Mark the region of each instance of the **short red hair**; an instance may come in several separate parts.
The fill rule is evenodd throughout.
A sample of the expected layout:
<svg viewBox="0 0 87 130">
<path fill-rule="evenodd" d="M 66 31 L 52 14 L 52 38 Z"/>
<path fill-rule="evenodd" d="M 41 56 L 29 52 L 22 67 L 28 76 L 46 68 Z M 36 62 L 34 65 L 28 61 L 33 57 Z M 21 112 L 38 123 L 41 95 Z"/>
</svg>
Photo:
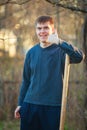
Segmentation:
<svg viewBox="0 0 87 130">
<path fill-rule="evenodd" d="M 41 16 L 37 18 L 35 22 L 35 27 L 37 24 L 38 23 L 44 23 L 48 22 L 53 25 L 54 25 L 54 21 L 52 17 L 48 16 Z"/>
</svg>

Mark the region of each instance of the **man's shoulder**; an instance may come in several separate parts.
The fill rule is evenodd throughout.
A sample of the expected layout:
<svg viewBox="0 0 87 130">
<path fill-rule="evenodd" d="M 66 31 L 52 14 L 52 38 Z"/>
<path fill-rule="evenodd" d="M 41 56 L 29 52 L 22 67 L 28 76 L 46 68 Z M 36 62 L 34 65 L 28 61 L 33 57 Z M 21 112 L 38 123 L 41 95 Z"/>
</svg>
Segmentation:
<svg viewBox="0 0 87 130">
<path fill-rule="evenodd" d="M 32 51 L 37 49 L 39 44 L 40 43 L 36 43 L 29 51 Z"/>
<path fill-rule="evenodd" d="M 27 55 L 29 55 L 39 49 L 38 48 L 39 43 L 37 43 L 27 51 Z"/>
</svg>

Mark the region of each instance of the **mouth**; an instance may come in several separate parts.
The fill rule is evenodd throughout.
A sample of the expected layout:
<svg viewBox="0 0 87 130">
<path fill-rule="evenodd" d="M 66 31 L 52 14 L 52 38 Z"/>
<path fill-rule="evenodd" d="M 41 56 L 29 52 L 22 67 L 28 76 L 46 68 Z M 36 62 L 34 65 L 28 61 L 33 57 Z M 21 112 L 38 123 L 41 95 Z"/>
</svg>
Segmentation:
<svg viewBox="0 0 87 130">
<path fill-rule="evenodd" d="M 47 35 L 40 35 L 40 38 L 47 38 L 49 36 Z"/>
</svg>

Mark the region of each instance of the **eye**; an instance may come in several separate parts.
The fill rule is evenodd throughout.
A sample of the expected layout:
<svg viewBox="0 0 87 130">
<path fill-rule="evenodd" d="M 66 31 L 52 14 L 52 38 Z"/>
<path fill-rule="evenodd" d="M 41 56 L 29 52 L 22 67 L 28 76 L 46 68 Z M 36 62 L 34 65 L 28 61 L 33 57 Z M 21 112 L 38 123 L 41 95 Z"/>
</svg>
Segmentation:
<svg viewBox="0 0 87 130">
<path fill-rule="evenodd" d="M 45 27 L 43 28 L 45 29 L 49 29 L 49 27 L 47 26 Z"/>
<path fill-rule="evenodd" d="M 38 30 L 41 30 L 41 27 L 37 27 Z"/>
</svg>

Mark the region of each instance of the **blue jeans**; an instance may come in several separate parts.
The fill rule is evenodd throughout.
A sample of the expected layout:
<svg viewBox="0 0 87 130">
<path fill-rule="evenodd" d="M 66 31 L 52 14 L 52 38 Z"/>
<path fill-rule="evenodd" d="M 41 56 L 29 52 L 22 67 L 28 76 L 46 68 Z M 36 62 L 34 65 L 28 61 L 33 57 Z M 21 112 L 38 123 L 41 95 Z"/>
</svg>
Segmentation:
<svg viewBox="0 0 87 130">
<path fill-rule="evenodd" d="M 24 102 L 20 110 L 21 120 L 20 126 L 20 130 L 59 130 L 60 116 L 61 107 L 59 106 L 52 106 L 38 105 L 27 103 Z"/>
</svg>

